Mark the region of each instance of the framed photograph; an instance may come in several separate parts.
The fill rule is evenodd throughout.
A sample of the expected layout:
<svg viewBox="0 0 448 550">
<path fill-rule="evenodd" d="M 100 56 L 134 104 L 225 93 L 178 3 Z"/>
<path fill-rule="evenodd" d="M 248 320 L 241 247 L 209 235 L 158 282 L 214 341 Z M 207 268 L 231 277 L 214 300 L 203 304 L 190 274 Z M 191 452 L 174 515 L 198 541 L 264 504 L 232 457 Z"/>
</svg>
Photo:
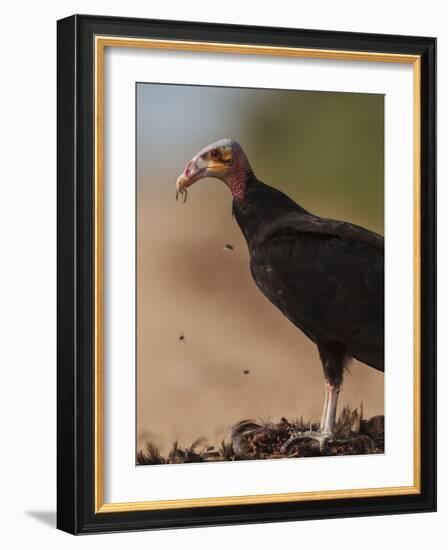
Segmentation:
<svg viewBox="0 0 448 550">
<path fill-rule="evenodd" d="M 58 23 L 58 527 L 72 534 L 432 511 L 436 507 L 435 274 L 435 38 L 431 38 L 74 15 Z"/>
</svg>

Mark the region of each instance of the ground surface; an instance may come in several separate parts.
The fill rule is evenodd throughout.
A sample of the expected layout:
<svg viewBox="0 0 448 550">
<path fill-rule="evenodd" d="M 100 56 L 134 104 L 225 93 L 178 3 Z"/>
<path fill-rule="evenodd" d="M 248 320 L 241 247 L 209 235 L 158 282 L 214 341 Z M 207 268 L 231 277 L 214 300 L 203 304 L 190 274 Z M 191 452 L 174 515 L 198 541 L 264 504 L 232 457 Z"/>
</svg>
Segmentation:
<svg viewBox="0 0 448 550">
<path fill-rule="evenodd" d="M 188 447 L 180 447 L 176 441 L 167 455 L 163 456 L 158 448 L 151 442 L 147 442 L 145 449 L 137 453 L 137 464 L 142 465 L 241 460 L 343 455 L 372 454 L 384 454 L 384 416 L 374 416 L 368 420 L 362 419 L 362 411 L 345 407 L 338 418 L 334 435 L 322 446 L 319 441 L 306 435 L 311 431 L 318 431 L 319 425 L 304 422 L 303 419 L 290 421 L 285 418 L 269 421 L 242 420 L 230 428 L 228 437 L 218 446 L 208 446 L 205 439 L 199 438 Z"/>
</svg>

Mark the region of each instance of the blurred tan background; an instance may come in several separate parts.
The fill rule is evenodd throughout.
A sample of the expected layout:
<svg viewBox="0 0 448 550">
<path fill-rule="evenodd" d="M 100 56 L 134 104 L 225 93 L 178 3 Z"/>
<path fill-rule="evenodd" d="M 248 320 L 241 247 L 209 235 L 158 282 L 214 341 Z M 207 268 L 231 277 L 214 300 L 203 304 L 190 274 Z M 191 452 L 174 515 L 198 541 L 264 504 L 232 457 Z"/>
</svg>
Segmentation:
<svg viewBox="0 0 448 550">
<path fill-rule="evenodd" d="M 229 425 L 245 418 L 297 418 L 318 420 L 323 406 L 324 388 L 322 369 L 316 346 L 273 307 L 254 285 L 249 272 L 247 247 L 231 213 L 231 194 L 219 180 L 205 179 L 192 186 L 186 205 L 175 201 L 175 180 L 192 156 L 202 147 L 221 138 L 232 137 L 241 143 L 259 179 L 285 192 L 305 208 L 320 216 L 349 221 L 383 234 L 384 96 L 376 95 L 137 84 L 137 445 L 139 449 L 150 439 L 165 452 L 175 439 L 186 445 L 203 435 L 211 446 L 221 441 Z M 354 361 L 340 395 L 340 410 L 345 403 L 355 407 L 363 401 L 366 416 L 383 413 L 383 374 Z M 222 250 L 227 243 L 235 248 L 231 251 Z"/>
</svg>

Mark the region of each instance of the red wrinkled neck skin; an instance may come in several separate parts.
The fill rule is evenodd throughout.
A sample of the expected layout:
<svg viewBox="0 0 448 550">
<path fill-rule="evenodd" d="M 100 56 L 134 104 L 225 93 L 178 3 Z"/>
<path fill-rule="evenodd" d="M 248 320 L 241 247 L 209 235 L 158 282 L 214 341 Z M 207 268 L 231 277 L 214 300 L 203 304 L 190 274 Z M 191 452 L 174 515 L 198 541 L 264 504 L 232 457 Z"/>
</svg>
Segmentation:
<svg viewBox="0 0 448 550">
<path fill-rule="evenodd" d="M 245 197 L 248 173 L 249 175 L 251 168 L 246 156 L 240 150 L 234 157 L 231 171 L 229 175 L 227 183 L 232 193 L 233 198 L 237 200 L 243 200 Z"/>
</svg>

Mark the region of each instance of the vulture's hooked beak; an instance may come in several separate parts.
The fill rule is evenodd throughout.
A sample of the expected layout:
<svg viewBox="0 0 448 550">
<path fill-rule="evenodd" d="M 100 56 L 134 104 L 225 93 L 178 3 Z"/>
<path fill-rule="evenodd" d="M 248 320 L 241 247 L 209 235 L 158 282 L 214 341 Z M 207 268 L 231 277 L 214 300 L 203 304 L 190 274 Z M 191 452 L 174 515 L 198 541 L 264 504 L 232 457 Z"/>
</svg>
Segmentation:
<svg viewBox="0 0 448 550">
<path fill-rule="evenodd" d="M 187 192 L 187 188 L 195 182 L 203 177 L 205 177 L 206 173 L 207 165 L 203 163 L 201 164 L 195 156 L 188 164 L 185 169 L 182 173 L 178 178 L 176 182 L 176 201 L 180 194 L 183 198 L 183 202 L 185 202 L 188 196 Z"/>
<path fill-rule="evenodd" d="M 188 197 L 187 188 L 200 179 L 207 177 L 213 177 L 221 179 L 225 181 L 229 173 L 232 162 L 232 155 L 231 148 L 227 146 L 218 147 L 212 145 L 204 149 L 192 158 L 182 173 L 177 179 L 176 184 L 176 201 L 181 194 L 184 203 Z"/>
</svg>

